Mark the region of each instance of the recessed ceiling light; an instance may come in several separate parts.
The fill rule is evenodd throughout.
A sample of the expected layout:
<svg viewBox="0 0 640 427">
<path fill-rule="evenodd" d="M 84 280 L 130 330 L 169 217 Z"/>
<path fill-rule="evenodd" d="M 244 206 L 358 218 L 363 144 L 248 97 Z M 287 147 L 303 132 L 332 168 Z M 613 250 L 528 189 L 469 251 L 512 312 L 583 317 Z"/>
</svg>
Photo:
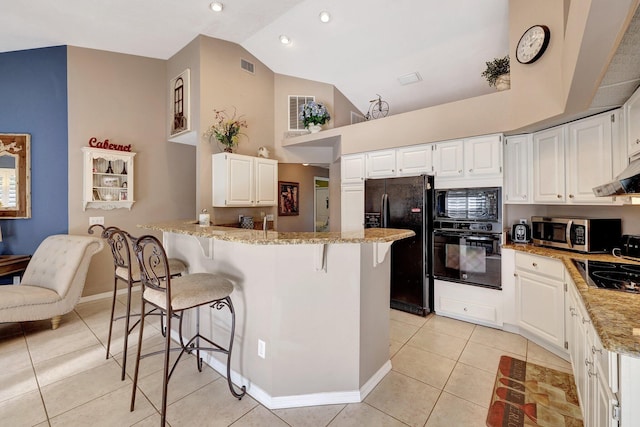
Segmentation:
<svg viewBox="0 0 640 427">
<path fill-rule="evenodd" d="M 326 11 L 322 11 L 319 15 L 320 21 L 324 23 L 328 23 L 331 19 L 331 15 Z"/>
<path fill-rule="evenodd" d="M 279 39 L 281 43 L 287 45 L 291 43 L 291 41 L 289 37 L 288 36 L 283 34 L 279 36 Z"/>
<path fill-rule="evenodd" d="M 309 163 L 302 163 L 303 166 L 309 166 Z"/>
<path fill-rule="evenodd" d="M 214 12 L 219 12 L 223 10 L 223 4 L 219 2 L 212 2 L 210 5 L 211 10 L 216 11 Z"/>
</svg>

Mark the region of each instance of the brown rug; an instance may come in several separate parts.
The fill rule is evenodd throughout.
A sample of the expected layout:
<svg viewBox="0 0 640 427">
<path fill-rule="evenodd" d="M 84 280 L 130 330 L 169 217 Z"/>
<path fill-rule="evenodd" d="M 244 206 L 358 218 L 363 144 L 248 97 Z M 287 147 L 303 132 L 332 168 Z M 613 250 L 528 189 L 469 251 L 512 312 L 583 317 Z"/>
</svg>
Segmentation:
<svg viewBox="0 0 640 427">
<path fill-rule="evenodd" d="M 527 362 L 507 356 L 502 356 L 500 362 L 486 423 L 487 427 L 519 427 L 530 426 L 553 427 L 583 427 L 583 422 L 573 375 Z"/>
</svg>

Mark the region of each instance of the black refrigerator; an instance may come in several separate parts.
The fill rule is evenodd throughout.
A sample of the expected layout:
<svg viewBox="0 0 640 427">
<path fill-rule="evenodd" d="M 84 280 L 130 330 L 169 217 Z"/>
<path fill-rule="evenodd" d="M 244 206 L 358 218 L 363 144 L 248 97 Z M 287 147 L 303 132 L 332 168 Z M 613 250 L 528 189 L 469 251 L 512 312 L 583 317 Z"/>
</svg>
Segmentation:
<svg viewBox="0 0 640 427">
<path fill-rule="evenodd" d="M 395 241 L 391 247 L 391 269 L 390 286 L 391 308 L 423 316 L 433 310 L 433 278 L 432 273 L 433 243 L 432 238 L 434 203 L 434 178 L 429 174 L 415 177 L 405 177 L 382 179 L 369 179 L 365 181 L 365 228 L 375 227 L 409 229 L 415 232 L 415 237 Z"/>
</svg>

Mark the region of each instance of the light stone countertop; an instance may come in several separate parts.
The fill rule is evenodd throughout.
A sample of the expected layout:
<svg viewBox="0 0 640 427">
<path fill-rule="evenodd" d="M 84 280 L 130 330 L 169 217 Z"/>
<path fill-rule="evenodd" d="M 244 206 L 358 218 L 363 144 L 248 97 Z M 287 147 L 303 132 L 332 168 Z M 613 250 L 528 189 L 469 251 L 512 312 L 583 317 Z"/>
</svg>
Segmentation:
<svg viewBox="0 0 640 427">
<path fill-rule="evenodd" d="M 380 243 L 391 242 L 414 236 L 415 232 L 411 230 L 380 228 L 366 229 L 362 231 L 344 232 L 281 232 L 271 231 L 254 230 L 216 226 L 200 226 L 195 221 L 186 219 L 159 223 L 136 225 L 140 228 L 159 231 L 190 235 L 198 237 L 249 244 L 264 245 L 326 244 L 363 243 Z"/>
<path fill-rule="evenodd" d="M 594 288 L 587 284 L 574 264 L 571 259 L 583 259 L 609 262 L 639 264 L 632 261 L 621 259 L 608 254 L 584 254 L 535 246 L 528 244 L 517 244 L 513 243 L 501 246 L 506 248 L 561 260 L 576 286 L 591 319 L 594 327 L 604 347 L 610 351 L 638 358 L 640 354 L 640 335 L 634 334 L 634 329 L 640 333 L 640 294 L 635 294 L 612 290 Z"/>
</svg>

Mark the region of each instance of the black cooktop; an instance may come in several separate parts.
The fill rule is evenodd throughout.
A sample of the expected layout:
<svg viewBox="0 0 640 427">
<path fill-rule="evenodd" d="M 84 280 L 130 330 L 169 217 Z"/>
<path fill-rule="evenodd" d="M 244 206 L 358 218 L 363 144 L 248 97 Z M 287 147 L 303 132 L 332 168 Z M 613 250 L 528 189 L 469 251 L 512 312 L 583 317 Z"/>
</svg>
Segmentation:
<svg viewBox="0 0 640 427">
<path fill-rule="evenodd" d="M 608 262 L 579 260 L 572 260 L 589 286 L 605 289 L 609 289 L 640 294 L 640 265 Z"/>
</svg>

